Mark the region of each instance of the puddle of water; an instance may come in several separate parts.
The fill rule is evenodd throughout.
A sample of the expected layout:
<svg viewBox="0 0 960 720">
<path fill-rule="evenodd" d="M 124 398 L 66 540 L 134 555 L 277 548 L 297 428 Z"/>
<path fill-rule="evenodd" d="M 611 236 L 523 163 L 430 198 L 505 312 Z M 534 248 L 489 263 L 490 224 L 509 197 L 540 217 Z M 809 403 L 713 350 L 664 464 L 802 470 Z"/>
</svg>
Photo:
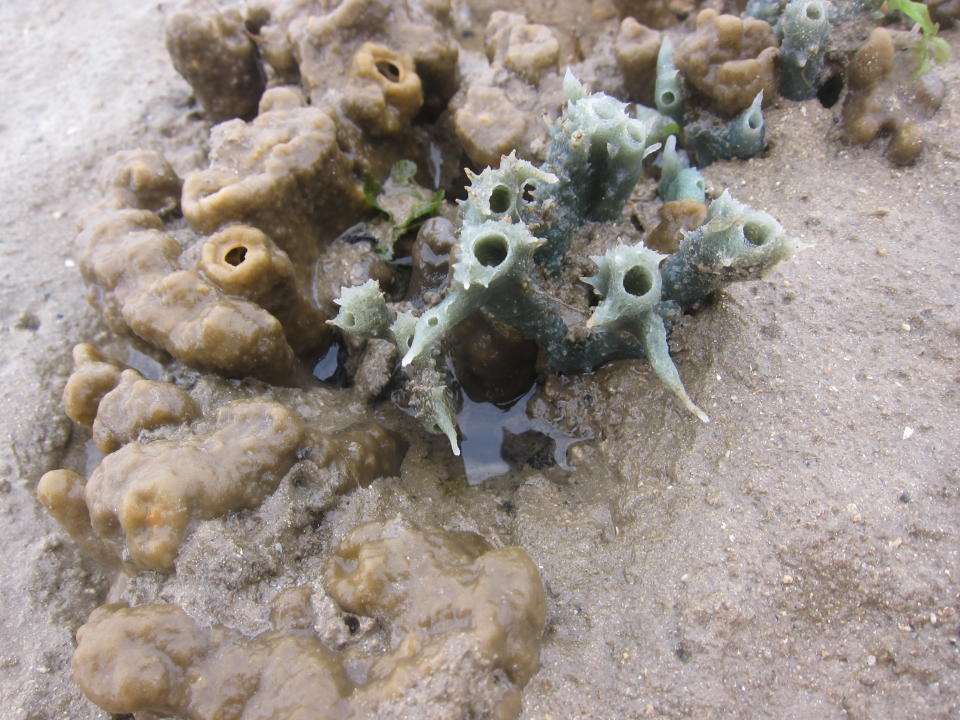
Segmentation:
<svg viewBox="0 0 960 720">
<path fill-rule="evenodd" d="M 313 368 L 312 373 L 314 378 L 328 385 L 339 388 L 345 387 L 347 383 L 347 375 L 346 366 L 347 352 L 338 337 L 330 345 L 327 351 L 318 359 Z"/>
<path fill-rule="evenodd" d="M 128 346 L 127 351 L 126 364 L 130 367 L 136 370 L 147 379 L 157 381 L 162 380 L 167 374 L 167 370 L 162 364 L 151 357 L 133 348 Z"/>
<path fill-rule="evenodd" d="M 527 416 L 527 407 L 538 387 L 535 383 L 519 398 L 510 404 L 502 405 L 473 401 L 464 394 L 463 407 L 457 418 L 461 434 L 461 453 L 468 484 L 477 485 L 491 478 L 508 473 L 515 468 L 504 457 L 504 442 L 508 434 L 517 435 L 540 435 L 546 439 L 546 444 L 552 444 L 552 463 L 568 471 L 574 470 L 567 460 L 568 449 L 575 443 L 588 439 L 569 436 L 542 419 L 532 419 Z"/>
</svg>

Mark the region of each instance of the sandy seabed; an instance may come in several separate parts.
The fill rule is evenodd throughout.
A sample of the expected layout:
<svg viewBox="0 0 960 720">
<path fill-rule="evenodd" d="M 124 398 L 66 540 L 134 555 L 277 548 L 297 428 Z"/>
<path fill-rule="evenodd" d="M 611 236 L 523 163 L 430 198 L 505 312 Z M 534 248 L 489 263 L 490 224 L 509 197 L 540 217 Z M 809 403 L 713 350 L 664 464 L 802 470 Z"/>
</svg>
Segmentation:
<svg viewBox="0 0 960 720">
<path fill-rule="evenodd" d="M 575 472 L 527 470 L 472 488 L 455 472 L 440 476 L 408 470 L 399 480 L 358 491 L 354 511 L 331 514 L 328 534 L 340 535 L 366 511 L 375 519 L 403 514 L 522 546 L 540 567 L 547 591 L 548 617 L 540 671 L 525 689 L 523 718 L 947 718 L 960 716 L 960 157 L 959 59 L 941 69 L 949 91 L 944 106 L 925 126 L 930 146 L 916 167 L 894 169 L 876 148 L 851 148 L 837 141 L 837 112 L 813 102 L 778 102 L 767 115 L 771 150 L 750 162 L 716 163 L 704 172 L 713 195 L 728 186 L 741 201 L 768 211 L 809 247 L 761 281 L 734 287 L 675 333 L 676 360 L 689 392 L 714 420 L 706 426 L 680 413 L 642 362 L 623 362 L 544 388 L 595 436 L 571 453 Z M 189 89 L 168 62 L 162 33 L 165 3 L 38 1 L 0 4 L 5 43 L 0 52 L 0 188 L 2 418 L 0 599 L 0 715 L 11 720 L 106 717 L 80 694 L 69 676 L 74 631 L 100 600 L 102 585 L 83 565 L 72 543 L 34 500 L 37 479 L 88 440 L 61 413 L 60 396 L 76 341 L 100 342 L 108 335 L 85 298 L 71 250 L 80 208 L 93 202 L 96 167 L 112 151 L 140 146 L 166 151 L 174 165 L 190 165 L 207 130 L 189 111 Z M 245 615 L 226 612 L 244 630 Z"/>
</svg>

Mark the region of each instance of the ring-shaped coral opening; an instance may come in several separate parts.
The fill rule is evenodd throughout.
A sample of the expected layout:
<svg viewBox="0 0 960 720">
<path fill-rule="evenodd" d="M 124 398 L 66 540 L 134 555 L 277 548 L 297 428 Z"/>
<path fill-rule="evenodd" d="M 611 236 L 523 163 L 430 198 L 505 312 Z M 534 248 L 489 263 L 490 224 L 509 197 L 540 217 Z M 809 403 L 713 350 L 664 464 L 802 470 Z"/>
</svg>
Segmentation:
<svg viewBox="0 0 960 720">
<path fill-rule="evenodd" d="M 676 96 L 674 92 L 670 90 L 666 90 L 660 94 L 660 101 L 662 105 L 669 106 L 673 105 L 676 101 Z"/>
<path fill-rule="evenodd" d="M 228 264 L 235 267 L 239 266 L 244 262 L 247 252 L 247 248 L 241 245 L 238 245 L 227 251 L 224 256 L 224 261 Z"/>
<path fill-rule="evenodd" d="M 512 202 L 512 191 L 505 185 L 496 185 L 491 192 L 489 199 L 489 206 L 491 211 L 495 213 L 503 213 L 510 209 Z"/>
<path fill-rule="evenodd" d="M 356 325 L 356 319 L 354 314 L 350 313 L 345 313 L 342 318 L 343 324 L 347 327 L 352 327 Z"/>
<path fill-rule="evenodd" d="M 622 285 L 624 289 L 627 293 L 636 297 L 642 297 L 651 291 L 654 283 L 650 269 L 644 265 L 635 265 L 627 271 L 623 277 Z"/>
<path fill-rule="evenodd" d="M 820 6 L 815 3 L 811 3 L 806 6 L 805 11 L 806 17 L 811 20 L 816 21 L 820 20 L 822 16 Z"/>
<path fill-rule="evenodd" d="M 503 263 L 509 253 L 509 246 L 506 238 L 500 234 L 488 234 L 476 240 L 473 246 L 473 253 L 478 262 L 485 267 L 496 267 Z"/>
<path fill-rule="evenodd" d="M 746 222 L 743 227 L 743 234 L 746 242 L 753 246 L 758 247 L 766 244 L 770 239 L 770 229 L 762 224 L 754 222 Z"/>
<path fill-rule="evenodd" d="M 758 112 L 754 113 L 750 113 L 747 118 L 748 127 L 752 130 L 756 131 L 761 127 L 762 123 L 762 117 L 761 113 Z"/>
</svg>

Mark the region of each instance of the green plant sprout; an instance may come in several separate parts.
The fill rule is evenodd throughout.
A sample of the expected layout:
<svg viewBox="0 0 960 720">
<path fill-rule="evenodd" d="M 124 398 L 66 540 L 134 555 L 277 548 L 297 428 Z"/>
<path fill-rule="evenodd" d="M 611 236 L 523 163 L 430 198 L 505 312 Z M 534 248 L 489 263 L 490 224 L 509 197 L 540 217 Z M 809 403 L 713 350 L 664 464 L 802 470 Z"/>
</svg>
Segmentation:
<svg viewBox="0 0 960 720">
<path fill-rule="evenodd" d="M 444 198 L 444 189 L 439 189 L 432 193 L 418 185 L 414 180 L 417 170 L 417 164 L 409 160 L 401 160 L 393 166 L 386 181 L 381 184 L 369 172 L 363 176 L 363 194 L 368 205 L 385 216 L 386 223 L 371 223 L 367 229 L 378 239 L 377 251 L 389 258 L 392 257 L 394 244 L 403 236 L 419 227 L 422 222 L 437 213 Z"/>
<path fill-rule="evenodd" d="M 887 8 L 892 11 L 898 11 L 902 13 L 915 23 L 922 33 L 922 39 L 918 46 L 920 66 L 913 76 L 917 76 L 932 69 L 933 64 L 930 57 L 932 49 L 933 60 L 938 63 L 944 63 L 950 58 L 951 49 L 948 43 L 942 38 L 937 36 L 940 25 L 932 22 L 927 5 L 923 3 L 910 0 L 886 0 Z"/>
</svg>

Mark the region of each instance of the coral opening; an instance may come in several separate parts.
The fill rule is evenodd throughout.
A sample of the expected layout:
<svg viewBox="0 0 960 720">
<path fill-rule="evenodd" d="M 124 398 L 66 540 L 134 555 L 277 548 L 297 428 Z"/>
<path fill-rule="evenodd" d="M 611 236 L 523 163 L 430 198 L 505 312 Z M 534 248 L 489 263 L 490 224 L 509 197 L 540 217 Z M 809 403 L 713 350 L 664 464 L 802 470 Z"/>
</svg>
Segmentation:
<svg viewBox="0 0 960 720">
<path fill-rule="evenodd" d="M 744 224 L 743 231 L 744 237 L 749 244 L 756 246 L 761 246 L 767 243 L 769 239 L 769 229 L 759 223 L 748 223 Z"/>
<path fill-rule="evenodd" d="M 389 81 L 395 83 L 399 81 L 401 76 L 400 70 L 396 64 L 386 60 L 381 60 L 376 63 L 376 68 L 381 75 Z"/>
<path fill-rule="evenodd" d="M 488 235 L 477 240 L 474 245 L 474 255 L 481 265 L 488 267 L 497 267 L 506 259 L 509 249 L 506 238 L 501 235 L 494 234 Z"/>
<path fill-rule="evenodd" d="M 492 190 L 489 200 L 489 205 L 492 212 L 497 213 L 501 213 L 505 212 L 510 208 L 511 202 L 511 192 L 509 188 L 504 185 L 498 185 Z"/>
<path fill-rule="evenodd" d="M 805 12 L 807 18 L 815 21 L 821 19 L 821 14 L 820 7 L 817 5 L 812 3 L 807 5 Z"/>
<path fill-rule="evenodd" d="M 624 276 L 623 281 L 624 290 L 634 296 L 641 297 L 648 293 L 653 287 L 653 279 L 648 268 L 641 265 L 636 265 L 629 270 Z"/>
<path fill-rule="evenodd" d="M 224 258 L 227 263 L 232 266 L 238 266 L 244 262 L 247 251 L 247 248 L 243 246 L 236 246 L 231 249 L 225 254 Z"/>
</svg>

